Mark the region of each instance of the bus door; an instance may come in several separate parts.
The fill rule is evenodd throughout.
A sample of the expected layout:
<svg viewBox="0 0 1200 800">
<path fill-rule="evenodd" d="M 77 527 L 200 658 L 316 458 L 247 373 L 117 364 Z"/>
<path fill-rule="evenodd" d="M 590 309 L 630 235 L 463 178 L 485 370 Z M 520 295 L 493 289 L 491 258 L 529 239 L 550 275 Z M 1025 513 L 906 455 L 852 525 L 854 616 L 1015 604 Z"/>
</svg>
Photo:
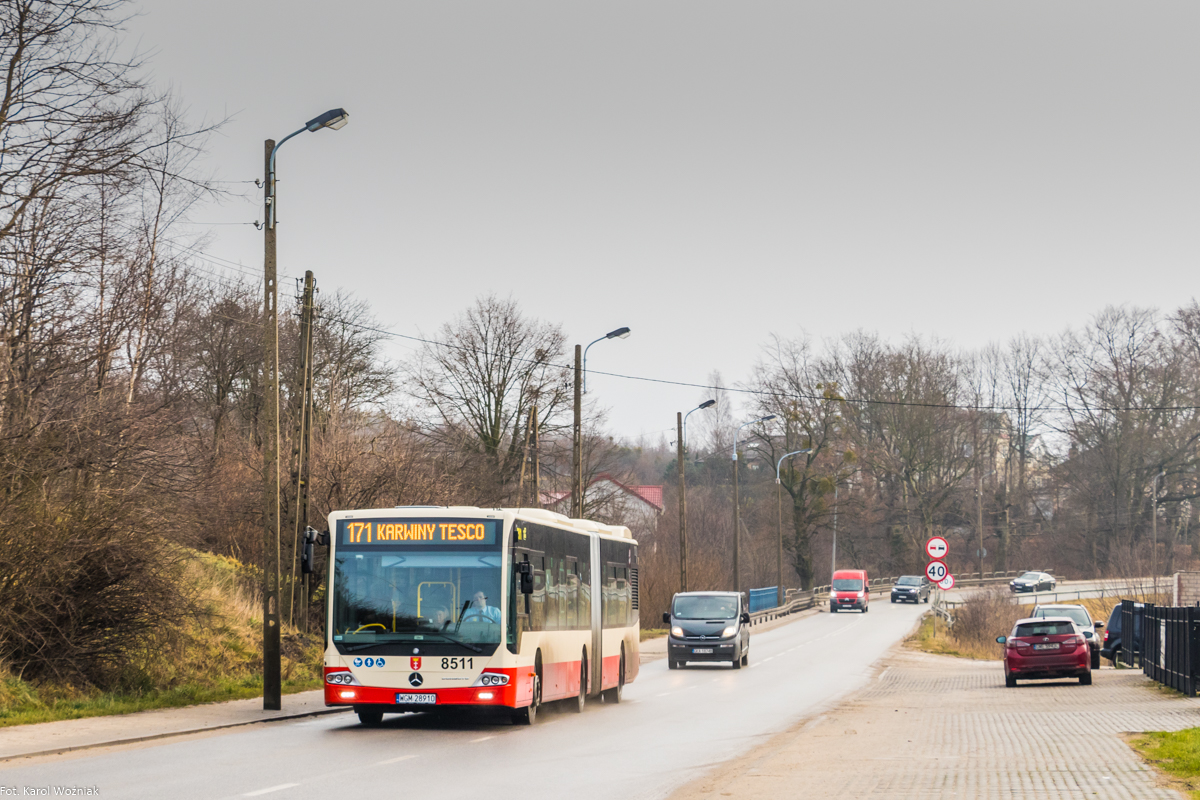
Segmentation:
<svg viewBox="0 0 1200 800">
<path fill-rule="evenodd" d="M 591 696 L 598 696 L 602 689 L 603 660 L 602 611 L 602 591 L 603 571 L 600 550 L 599 533 L 591 532 L 589 538 L 591 567 L 590 571 L 591 589 L 591 623 L 592 637 L 591 660 Z"/>
</svg>

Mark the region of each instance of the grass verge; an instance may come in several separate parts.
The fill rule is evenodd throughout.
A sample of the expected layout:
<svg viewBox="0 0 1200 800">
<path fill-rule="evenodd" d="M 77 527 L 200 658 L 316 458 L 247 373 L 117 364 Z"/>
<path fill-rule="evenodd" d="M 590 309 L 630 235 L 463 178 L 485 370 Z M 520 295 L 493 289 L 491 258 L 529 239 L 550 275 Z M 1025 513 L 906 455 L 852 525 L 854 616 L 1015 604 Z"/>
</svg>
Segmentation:
<svg viewBox="0 0 1200 800">
<path fill-rule="evenodd" d="M 640 641 L 645 641 L 649 639 L 659 638 L 667 635 L 668 631 L 667 629 L 655 628 L 642 628 L 640 631 Z"/>
<path fill-rule="evenodd" d="M 262 696 L 261 609 L 252 569 L 231 559 L 194 552 L 181 579 L 196 589 L 200 599 L 199 613 L 179 630 L 165 631 L 143 652 L 130 653 L 129 664 L 105 688 L 23 680 L 0 667 L 0 727 L 108 715 L 112 715 Z M 285 623 L 282 630 L 282 690 L 288 694 L 320 687 L 324 644 L 320 632 L 303 634 Z"/>
<path fill-rule="evenodd" d="M 1163 774 L 1175 788 L 1185 792 L 1194 800 L 1200 800 L 1200 727 L 1174 732 L 1151 732 L 1131 735 L 1127 740 L 1130 745 L 1148 763 Z"/>
</svg>

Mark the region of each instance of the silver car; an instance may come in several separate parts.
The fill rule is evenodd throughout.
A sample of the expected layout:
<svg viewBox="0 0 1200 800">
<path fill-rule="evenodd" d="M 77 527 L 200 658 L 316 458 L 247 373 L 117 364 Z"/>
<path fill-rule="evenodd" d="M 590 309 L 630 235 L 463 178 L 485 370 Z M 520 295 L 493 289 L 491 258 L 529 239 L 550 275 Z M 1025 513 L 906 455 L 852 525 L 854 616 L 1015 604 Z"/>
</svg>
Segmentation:
<svg viewBox="0 0 1200 800">
<path fill-rule="evenodd" d="M 1069 617 L 1076 625 L 1087 641 L 1090 649 L 1090 669 L 1100 669 L 1101 652 L 1101 643 L 1096 631 L 1095 624 L 1087 610 L 1084 606 L 1075 604 L 1057 604 L 1053 605 L 1036 605 L 1030 618 L 1063 617 Z"/>
</svg>

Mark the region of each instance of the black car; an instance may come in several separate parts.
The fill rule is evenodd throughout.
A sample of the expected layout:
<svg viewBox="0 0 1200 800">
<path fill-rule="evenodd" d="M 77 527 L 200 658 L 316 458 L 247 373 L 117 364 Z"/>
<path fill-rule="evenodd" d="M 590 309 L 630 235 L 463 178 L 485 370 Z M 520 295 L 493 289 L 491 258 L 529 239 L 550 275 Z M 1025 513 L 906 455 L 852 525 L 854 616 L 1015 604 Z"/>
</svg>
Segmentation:
<svg viewBox="0 0 1200 800">
<path fill-rule="evenodd" d="M 736 669 L 748 665 L 750 618 L 744 598 L 739 592 L 682 592 L 674 595 L 670 611 L 663 614 L 663 622 L 669 625 L 668 648 L 668 667 L 675 670 L 689 662 L 728 662 Z"/>
<path fill-rule="evenodd" d="M 891 590 L 891 602 L 911 602 L 915 603 L 924 602 L 928 603 L 932 585 L 925 576 L 913 575 L 905 575 L 897 579 Z"/>
<path fill-rule="evenodd" d="M 1123 631 L 1122 606 L 1118 603 L 1111 611 L 1106 628 L 1103 633 L 1103 641 L 1100 651 L 1100 655 L 1116 663 L 1123 648 Z M 1142 614 L 1145 605 L 1141 603 L 1134 603 L 1134 634 L 1130 639 L 1130 652 L 1140 655 L 1140 644 L 1142 640 Z"/>
<path fill-rule="evenodd" d="M 1043 572 L 1029 571 L 1010 582 L 1010 588 L 1014 593 L 1027 592 L 1035 592 L 1045 590 L 1053 590 L 1056 585 L 1056 579 L 1048 573 Z"/>
</svg>

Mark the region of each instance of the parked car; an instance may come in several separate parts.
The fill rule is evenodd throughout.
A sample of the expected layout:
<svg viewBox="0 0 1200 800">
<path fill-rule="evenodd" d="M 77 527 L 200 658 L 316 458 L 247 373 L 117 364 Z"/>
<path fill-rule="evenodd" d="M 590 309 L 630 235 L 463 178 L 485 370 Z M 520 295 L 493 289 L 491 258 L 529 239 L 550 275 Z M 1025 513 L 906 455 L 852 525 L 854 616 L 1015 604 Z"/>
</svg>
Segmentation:
<svg viewBox="0 0 1200 800">
<path fill-rule="evenodd" d="M 1028 618 L 1018 620 L 1009 636 L 998 636 L 996 641 L 1004 645 L 1004 670 L 1006 687 L 1015 687 L 1018 679 L 1036 679 L 1078 677 L 1081 685 L 1090 685 L 1092 681 L 1090 652 L 1087 641 L 1071 618 L 1064 617 Z"/>
<path fill-rule="evenodd" d="M 1029 571 L 1010 582 L 1010 588 L 1014 593 L 1027 592 L 1035 592 L 1045 590 L 1053 590 L 1056 585 L 1056 579 L 1048 573 L 1033 571 Z"/>
<path fill-rule="evenodd" d="M 837 570 L 832 574 L 830 597 L 830 613 L 835 613 L 843 609 L 858 609 L 865 614 L 869 609 L 869 583 L 867 572 L 863 570 Z"/>
<path fill-rule="evenodd" d="M 1108 621 L 1104 631 L 1100 655 L 1116 663 L 1124 646 L 1123 623 L 1121 608 L 1121 604 L 1116 604 L 1110 613 Z M 1141 612 L 1144 608 L 1144 603 L 1135 603 L 1134 626 L 1133 636 L 1129 637 L 1129 648 L 1131 652 L 1140 655 L 1140 644 L 1142 640 L 1142 616 Z"/>
<path fill-rule="evenodd" d="M 922 601 L 928 603 L 932 585 L 926 577 L 921 575 L 909 575 L 899 577 L 891 589 L 891 602 L 909 602 L 918 603 Z"/>
<path fill-rule="evenodd" d="M 708 591 L 675 594 L 669 612 L 663 612 L 663 621 L 669 626 L 668 647 L 668 669 L 676 669 L 689 662 L 731 662 L 734 670 L 748 665 L 750 619 L 745 599 L 740 593 Z"/>
<path fill-rule="evenodd" d="M 1099 669 L 1101 657 L 1100 648 L 1101 644 L 1096 629 L 1097 624 L 1103 627 L 1103 623 L 1098 623 L 1092 620 L 1090 614 L 1084 606 L 1076 604 L 1039 605 L 1035 607 L 1030 617 L 1037 618 L 1042 618 L 1066 616 L 1071 618 L 1084 636 L 1088 641 L 1091 658 L 1091 669 Z"/>
</svg>

